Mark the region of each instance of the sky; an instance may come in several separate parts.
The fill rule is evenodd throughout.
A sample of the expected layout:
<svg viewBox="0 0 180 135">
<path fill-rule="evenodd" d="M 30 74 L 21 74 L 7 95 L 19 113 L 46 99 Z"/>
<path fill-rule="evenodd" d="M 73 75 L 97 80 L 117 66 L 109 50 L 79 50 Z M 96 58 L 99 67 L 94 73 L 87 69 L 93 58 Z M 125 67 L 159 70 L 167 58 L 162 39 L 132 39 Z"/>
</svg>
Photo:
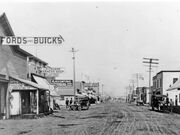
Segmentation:
<svg viewBox="0 0 180 135">
<path fill-rule="evenodd" d="M 90 82 L 100 82 L 100 92 L 102 92 L 102 84 L 104 85 L 103 90 L 106 93 L 112 96 L 124 96 L 126 93 L 126 87 L 130 85 L 130 80 L 135 78 L 134 74 L 139 73 L 144 77 L 144 80 L 139 80 L 139 86 L 148 86 L 148 68 L 142 62 L 144 57 L 151 58 L 155 58 L 159 59 L 158 67 L 153 68 L 152 76 L 153 75 L 162 70 L 180 70 L 180 2 L 172 1 L 161 2 L 149 1 L 144 2 L 140 1 L 112 1 L 102 1 L 84 2 L 80 1 L 70 2 L 60 1 L 58 2 L 32 2 L 24 3 L 22 2 L 0 3 L 0 13 L 5 12 L 12 28 L 16 36 L 40 36 L 58 36 L 59 34 L 64 38 L 65 42 L 59 46 L 55 45 L 47 46 L 22 46 L 20 47 L 45 61 L 52 67 L 61 67 L 65 68 L 65 72 L 59 75 L 58 79 L 73 79 L 73 68 L 71 48 L 73 47 L 79 51 L 75 54 L 76 58 L 76 80 Z"/>
</svg>

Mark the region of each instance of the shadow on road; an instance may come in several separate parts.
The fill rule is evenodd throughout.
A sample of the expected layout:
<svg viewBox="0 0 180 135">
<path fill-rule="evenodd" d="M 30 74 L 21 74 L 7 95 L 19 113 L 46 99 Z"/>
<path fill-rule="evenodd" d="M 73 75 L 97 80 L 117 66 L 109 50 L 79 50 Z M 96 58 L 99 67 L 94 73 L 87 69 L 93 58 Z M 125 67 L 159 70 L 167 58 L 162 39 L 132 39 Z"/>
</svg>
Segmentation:
<svg viewBox="0 0 180 135">
<path fill-rule="evenodd" d="M 104 116 L 98 115 L 94 115 L 96 116 L 83 117 L 79 118 L 81 119 L 85 119 L 96 118 L 101 118 L 99 119 L 107 117 L 107 116 L 102 115 Z"/>
<path fill-rule="evenodd" d="M 16 135 L 20 135 L 25 134 L 31 132 L 31 130 L 27 130 L 29 131 L 21 131 Z"/>
<path fill-rule="evenodd" d="M 55 117 L 65 119 L 65 117 L 56 115 L 51 115 L 51 117 Z"/>
<path fill-rule="evenodd" d="M 76 126 L 81 124 L 58 124 L 58 126 L 62 127 L 67 128 L 71 126 Z"/>
</svg>

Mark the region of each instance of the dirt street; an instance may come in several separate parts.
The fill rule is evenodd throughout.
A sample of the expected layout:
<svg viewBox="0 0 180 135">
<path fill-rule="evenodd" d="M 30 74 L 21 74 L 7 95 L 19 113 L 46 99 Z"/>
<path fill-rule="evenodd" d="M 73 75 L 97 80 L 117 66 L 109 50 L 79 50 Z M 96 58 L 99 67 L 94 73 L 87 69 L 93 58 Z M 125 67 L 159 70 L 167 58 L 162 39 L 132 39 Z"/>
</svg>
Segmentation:
<svg viewBox="0 0 180 135">
<path fill-rule="evenodd" d="M 27 119 L 5 120 L 0 120 L 0 135 L 180 135 L 180 115 L 176 114 L 161 113 L 148 110 L 150 108 L 143 106 L 136 106 L 132 104 L 120 103 L 111 103 L 92 105 L 89 110 L 81 111 L 69 111 L 65 109 L 60 110 L 60 111 L 46 117 L 37 119 Z"/>
</svg>

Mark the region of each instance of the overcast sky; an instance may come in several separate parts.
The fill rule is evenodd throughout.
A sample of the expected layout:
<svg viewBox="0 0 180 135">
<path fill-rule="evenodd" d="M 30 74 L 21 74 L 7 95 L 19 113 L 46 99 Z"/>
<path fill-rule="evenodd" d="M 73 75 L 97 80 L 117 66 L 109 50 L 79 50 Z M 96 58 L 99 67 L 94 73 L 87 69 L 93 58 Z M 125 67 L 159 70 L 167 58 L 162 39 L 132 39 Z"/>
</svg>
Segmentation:
<svg viewBox="0 0 180 135">
<path fill-rule="evenodd" d="M 59 78 L 64 79 L 72 79 L 72 75 L 73 71 L 72 66 L 72 54 L 69 52 L 72 46 L 79 50 L 76 54 L 76 80 L 83 80 L 88 81 L 85 75 L 90 77 L 89 81 L 99 81 L 104 85 L 104 90 L 108 93 L 116 96 L 125 94 L 125 87 L 129 85 L 129 80 L 133 78 L 133 74 L 140 73 L 145 77 L 145 81 L 140 81 L 140 86 L 144 85 L 148 86 L 148 67 L 143 66 L 142 61 L 142 57 L 159 58 L 159 63 L 158 68 L 153 69 L 153 75 L 162 70 L 180 70 L 180 3 L 176 2 L 139 2 L 135 1 L 131 2 L 92 2 L 65 2 L 47 3 L 43 2 L 39 3 L 22 3 L 18 2 L 14 3 L 1 3 L 0 13 L 5 12 L 8 18 L 12 28 L 16 36 L 57 36 L 61 34 L 65 41 L 61 46 L 51 46 L 31 47 L 29 46 L 21 47 L 43 60 L 49 63 L 50 66 L 55 67 L 65 67 L 65 72 L 61 74 Z"/>
</svg>

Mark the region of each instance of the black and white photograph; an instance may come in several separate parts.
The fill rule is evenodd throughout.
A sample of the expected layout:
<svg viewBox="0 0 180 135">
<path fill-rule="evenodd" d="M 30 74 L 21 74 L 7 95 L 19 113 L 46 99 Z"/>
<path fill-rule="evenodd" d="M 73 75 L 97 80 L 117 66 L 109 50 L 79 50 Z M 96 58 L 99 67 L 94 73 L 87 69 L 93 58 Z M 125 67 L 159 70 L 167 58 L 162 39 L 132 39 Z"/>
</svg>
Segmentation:
<svg viewBox="0 0 180 135">
<path fill-rule="evenodd" d="M 176 0 L 143 0 L 83 0 L 0 0 L 0 135 L 180 135 L 180 1 Z"/>
</svg>

